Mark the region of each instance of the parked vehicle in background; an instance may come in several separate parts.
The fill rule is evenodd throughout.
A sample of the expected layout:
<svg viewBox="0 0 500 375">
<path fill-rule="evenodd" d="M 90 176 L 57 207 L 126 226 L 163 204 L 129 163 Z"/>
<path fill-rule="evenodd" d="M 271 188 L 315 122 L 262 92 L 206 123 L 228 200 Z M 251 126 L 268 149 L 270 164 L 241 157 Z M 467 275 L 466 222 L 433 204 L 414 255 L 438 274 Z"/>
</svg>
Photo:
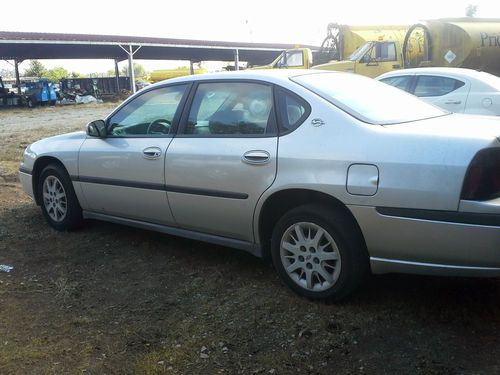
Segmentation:
<svg viewBox="0 0 500 375">
<path fill-rule="evenodd" d="M 45 104 L 55 105 L 57 100 L 56 88 L 54 84 L 45 79 L 41 79 L 31 82 L 24 82 L 26 89 L 25 94 L 26 98 L 26 102 L 29 107 L 34 107 L 38 105 L 47 105 Z"/>
<path fill-rule="evenodd" d="M 489 73 L 460 68 L 416 68 L 396 71 L 384 74 L 375 79 L 413 94 L 430 103 L 441 107 L 451 112 L 500 116 L 500 78 Z"/>
<path fill-rule="evenodd" d="M 467 17 L 465 18 L 428 20 L 403 29 L 402 25 L 391 30 L 388 26 L 381 26 L 383 32 L 375 38 L 368 39 L 350 55 L 345 54 L 342 61 L 328 58 L 325 62 L 325 54 L 314 54 L 308 49 L 294 49 L 286 51 L 274 62 L 266 67 L 279 68 L 308 68 L 352 72 L 371 77 L 376 77 L 384 73 L 404 68 L 429 67 L 458 67 L 478 69 L 500 76 L 500 47 L 500 19 L 483 19 Z"/>
<path fill-rule="evenodd" d="M 153 83 L 168 79 L 170 79 L 185 76 L 191 74 L 191 69 L 188 67 L 181 67 L 175 69 L 155 70 L 150 73 L 149 80 Z M 197 68 L 193 70 L 193 74 L 203 74 L 209 72 L 203 68 Z"/>
<path fill-rule="evenodd" d="M 4 107 L 19 106 L 23 105 L 25 101 L 25 96 L 17 94 L 17 93 L 12 91 L 12 85 L 8 85 L 3 83 L 2 77 L 0 77 L 0 107 Z"/>
<path fill-rule="evenodd" d="M 346 59 L 360 47 L 369 41 L 376 43 L 391 40 L 398 40 L 402 43 L 409 26 L 399 25 L 381 25 L 361 26 L 343 25 L 332 23 L 328 25 L 327 34 L 319 50 L 314 52 L 307 48 L 298 48 L 286 50 L 282 53 L 270 64 L 261 66 L 254 67 L 253 69 L 278 69 L 282 68 L 309 69 L 316 65 L 327 63 L 333 61 L 337 61 Z"/>
<path fill-rule="evenodd" d="M 283 281 L 301 295 L 318 299 L 338 300 L 351 294 L 360 284 L 367 273 L 405 272 L 439 275 L 500 276 L 500 122 L 496 118 L 451 114 L 392 87 L 359 75 L 305 70 L 266 70 L 197 75 L 168 80 L 146 88 L 129 98 L 105 119 L 91 122 L 86 131 L 56 136 L 33 143 L 25 151 L 20 170 L 20 180 L 25 191 L 36 201 L 49 225 L 58 230 L 78 228 L 84 218 L 99 219 L 196 239 L 245 250 L 257 256 L 270 257 Z"/>
</svg>

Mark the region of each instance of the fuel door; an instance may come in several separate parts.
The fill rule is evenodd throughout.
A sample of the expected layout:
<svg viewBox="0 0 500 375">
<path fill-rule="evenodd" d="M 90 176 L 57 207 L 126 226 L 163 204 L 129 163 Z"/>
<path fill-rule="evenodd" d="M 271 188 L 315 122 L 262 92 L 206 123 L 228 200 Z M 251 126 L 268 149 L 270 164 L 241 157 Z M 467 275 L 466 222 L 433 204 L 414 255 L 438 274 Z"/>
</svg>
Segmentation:
<svg viewBox="0 0 500 375">
<path fill-rule="evenodd" d="M 378 189 L 379 177 L 379 172 L 377 166 L 369 164 L 351 164 L 348 169 L 346 186 L 348 193 L 355 195 L 368 196 L 372 196 L 376 194 Z"/>
</svg>

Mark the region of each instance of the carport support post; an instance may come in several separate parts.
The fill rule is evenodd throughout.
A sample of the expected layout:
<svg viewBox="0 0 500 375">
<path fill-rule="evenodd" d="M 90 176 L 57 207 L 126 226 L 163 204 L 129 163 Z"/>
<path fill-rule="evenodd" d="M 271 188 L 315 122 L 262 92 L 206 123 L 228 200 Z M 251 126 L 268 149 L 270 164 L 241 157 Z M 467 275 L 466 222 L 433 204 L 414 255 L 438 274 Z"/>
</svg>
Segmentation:
<svg viewBox="0 0 500 375">
<path fill-rule="evenodd" d="M 17 91 L 20 96 L 21 94 L 21 87 L 19 71 L 19 60 L 15 59 L 14 62 L 15 72 Z"/>
<path fill-rule="evenodd" d="M 239 51 L 240 50 L 236 49 L 234 54 L 235 62 L 235 70 L 238 71 L 239 71 Z"/>
<path fill-rule="evenodd" d="M 134 93 L 136 92 L 135 81 L 135 77 L 133 65 L 133 52 L 132 47 L 133 46 L 129 45 L 128 60 L 129 65 L 129 69 L 130 85 L 132 93 Z"/>
<path fill-rule="evenodd" d="M 120 92 L 119 75 L 118 60 L 116 59 L 114 60 L 115 66 L 115 78 L 116 82 L 117 92 L 118 93 Z"/>
<path fill-rule="evenodd" d="M 190 61 L 190 75 L 194 75 L 194 66 L 193 61 Z"/>
</svg>

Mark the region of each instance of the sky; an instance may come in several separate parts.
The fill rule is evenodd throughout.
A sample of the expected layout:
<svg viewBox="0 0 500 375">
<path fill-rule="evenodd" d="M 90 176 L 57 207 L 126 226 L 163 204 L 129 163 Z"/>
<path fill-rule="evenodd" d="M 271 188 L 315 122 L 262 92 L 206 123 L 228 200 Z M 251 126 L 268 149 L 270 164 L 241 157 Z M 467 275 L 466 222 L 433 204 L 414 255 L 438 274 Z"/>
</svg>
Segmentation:
<svg viewBox="0 0 500 375">
<path fill-rule="evenodd" d="M 224 0 L 198 1 L 164 1 L 142 0 L 135 2 L 119 2 L 100 0 L 87 0 L 79 2 L 64 0 L 53 0 L 49 2 L 24 0 L 20 3 L 20 16 L 16 17 L 13 2 L 2 6 L 3 14 L 0 24 L 0 31 L 50 32 L 63 33 L 103 34 L 245 42 L 259 42 L 320 45 L 325 36 L 328 23 L 333 22 L 350 25 L 393 24 L 412 24 L 422 20 L 449 17 L 463 17 L 468 4 L 477 5 L 476 17 L 500 18 L 500 0 L 421 0 L 410 2 L 405 0 L 363 1 L 328 1 L 312 0 L 278 1 L 262 0 L 228 1 Z M 105 72 L 114 68 L 113 60 L 41 60 L 47 68 L 62 66 L 68 70 L 82 73 Z M 172 68 L 187 64 L 183 62 L 139 61 L 148 70 Z M 12 69 L 11 65 L 0 60 L 0 68 Z M 20 65 L 21 72 L 28 67 L 29 61 Z M 121 62 L 120 68 L 127 63 Z"/>
</svg>

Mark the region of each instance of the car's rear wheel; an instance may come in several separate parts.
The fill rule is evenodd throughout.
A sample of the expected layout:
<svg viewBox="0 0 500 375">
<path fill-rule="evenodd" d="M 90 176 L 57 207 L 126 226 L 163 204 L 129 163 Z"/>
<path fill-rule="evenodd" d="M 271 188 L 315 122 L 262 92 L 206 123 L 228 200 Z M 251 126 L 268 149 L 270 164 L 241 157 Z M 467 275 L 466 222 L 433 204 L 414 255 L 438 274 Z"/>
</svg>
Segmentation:
<svg viewBox="0 0 500 375">
<path fill-rule="evenodd" d="M 328 301 L 337 301 L 348 296 L 360 285 L 368 271 L 368 256 L 361 235 L 349 216 L 341 210 L 327 209 L 319 205 L 304 205 L 288 211 L 277 223 L 273 232 L 271 247 L 273 263 L 283 281 L 299 294 L 314 299 L 322 299 Z"/>
<path fill-rule="evenodd" d="M 38 190 L 43 215 L 49 224 L 56 230 L 69 230 L 74 229 L 80 226 L 83 220 L 82 215 L 82 210 L 79 204 L 70 179 L 68 174 L 64 168 L 57 164 L 50 164 L 43 169 L 40 175 Z"/>
</svg>

